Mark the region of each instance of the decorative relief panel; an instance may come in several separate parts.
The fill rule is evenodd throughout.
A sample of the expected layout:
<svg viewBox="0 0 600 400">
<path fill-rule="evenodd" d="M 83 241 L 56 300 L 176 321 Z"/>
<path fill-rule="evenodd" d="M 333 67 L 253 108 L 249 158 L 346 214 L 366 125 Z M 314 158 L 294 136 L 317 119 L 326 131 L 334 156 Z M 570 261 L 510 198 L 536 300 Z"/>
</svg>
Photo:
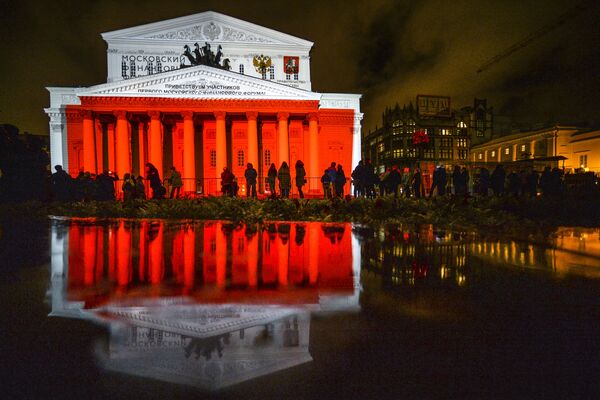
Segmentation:
<svg viewBox="0 0 600 400">
<path fill-rule="evenodd" d="M 209 41 L 242 42 L 273 43 L 277 43 L 269 38 L 249 32 L 242 31 L 229 26 L 224 26 L 213 22 L 209 22 L 174 31 L 165 32 L 152 35 L 145 38 L 172 40 Z"/>
</svg>

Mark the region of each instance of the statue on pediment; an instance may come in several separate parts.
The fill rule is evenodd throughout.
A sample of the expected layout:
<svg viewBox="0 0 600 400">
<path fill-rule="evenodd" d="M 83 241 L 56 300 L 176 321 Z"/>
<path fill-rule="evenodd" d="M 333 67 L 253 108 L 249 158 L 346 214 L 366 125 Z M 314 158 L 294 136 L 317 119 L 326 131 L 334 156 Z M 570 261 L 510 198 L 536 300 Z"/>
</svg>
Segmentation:
<svg viewBox="0 0 600 400">
<path fill-rule="evenodd" d="M 216 55 L 212 50 L 209 43 L 206 41 L 204 46 L 200 47 L 198 43 L 194 43 L 194 49 L 193 54 L 189 45 L 184 45 L 184 50 L 183 54 L 190 64 L 181 63 L 180 68 L 183 68 L 200 65 L 204 65 L 221 69 L 230 70 L 231 68 L 229 59 L 224 59 L 221 65 L 221 58 L 223 57 L 222 46 L 219 44 Z"/>
</svg>

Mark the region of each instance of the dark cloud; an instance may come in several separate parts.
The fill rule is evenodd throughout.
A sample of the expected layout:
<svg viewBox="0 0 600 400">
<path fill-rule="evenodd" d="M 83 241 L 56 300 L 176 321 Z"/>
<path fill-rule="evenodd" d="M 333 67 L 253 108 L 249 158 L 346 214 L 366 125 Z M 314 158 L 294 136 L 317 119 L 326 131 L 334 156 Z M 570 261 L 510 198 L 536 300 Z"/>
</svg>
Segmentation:
<svg viewBox="0 0 600 400">
<path fill-rule="evenodd" d="M 0 2 L 0 88 L 0 122 L 11 122 L 25 130 L 47 132 L 47 118 L 41 109 L 49 104 L 45 86 L 87 86 L 104 82 L 106 78 L 106 47 L 99 33 L 205 11 L 213 10 L 313 41 L 315 46 L 311 54 L 313 89 L 317 91 L 362 93 L 366 130 L 377 124 L 384 106 L 414 101 L 417 94 L 451 95 L 454 106 L 469 105 L 474 97 L 484 97 L 501 113 L 528 121 L 570 121 L 599 120 L 600 84 L 598 79 L 600 42 L 599 6 L 593 1 L 587 2 L 585 10 L 480 74 L 476 72 L 480 65 L 510 46 L 549 23 L 574 5 L 568 0 L 506 0 L 499 2 L 427 0 L 322 1 L 300 0 L 291 3 L 279 0 L 245 1 L 148 0 L 143 2 L 120 0 L 89 1 L 59 0 L 44 2 L 32 0 Z"/>
</svg>

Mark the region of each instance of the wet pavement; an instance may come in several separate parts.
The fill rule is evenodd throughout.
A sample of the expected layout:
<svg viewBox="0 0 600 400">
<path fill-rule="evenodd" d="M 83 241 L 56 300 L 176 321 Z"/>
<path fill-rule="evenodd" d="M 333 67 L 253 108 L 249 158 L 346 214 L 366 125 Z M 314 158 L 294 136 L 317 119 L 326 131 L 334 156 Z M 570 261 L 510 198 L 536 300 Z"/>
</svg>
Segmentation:
<svg viewBox="0 0 600 400">
<path fill-rule="evenodd" d="M 237 226 L 222 222 L 182 222 L 73 219 L 54 219 L 45 227 L 1 226 L 0 255 L 3 262 L 0 300 L 2 304 L 0 354 L 3 361 L 1 384 L 6 398 L 340 398 L 596 398 L 600 393 L 600 229 L 559 228 L 545 243 L 522 243 L 469 233 L 443 231 L 430 226 L 415 228 L 392 225 L 380 229 L 348 224 L 296 223 L 269 223 L 253 226 Z"/>
</svg>

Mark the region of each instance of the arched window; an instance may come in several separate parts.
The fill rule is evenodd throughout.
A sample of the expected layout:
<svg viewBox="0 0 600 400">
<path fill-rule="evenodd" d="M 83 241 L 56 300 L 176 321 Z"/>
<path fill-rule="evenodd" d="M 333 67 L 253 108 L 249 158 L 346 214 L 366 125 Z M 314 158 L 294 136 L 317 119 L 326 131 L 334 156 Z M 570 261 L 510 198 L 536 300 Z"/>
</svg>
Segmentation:
<svg viewBox="0 0 600 400">
<path fill-rule="evenodd" d="M 264 162 L 265 166 L 270 166 L 271 162 L 271 154 L 270 150 L 265 150 L 264 153 Z"/>
<path fill-rule="evenodd" d="M 239 150 L 237 154 L 238 161 L 238 165 L 239 167 L 243 167 L 245 165 L 244 160 L 244 152 L 243 150 Z"/>
<path fill-rule="evenodd" d="M 245 65 L 241 64 L 239 66 L 239 73 L 243 75 L 244 73 L 244 66 Z"/>
</svg>

